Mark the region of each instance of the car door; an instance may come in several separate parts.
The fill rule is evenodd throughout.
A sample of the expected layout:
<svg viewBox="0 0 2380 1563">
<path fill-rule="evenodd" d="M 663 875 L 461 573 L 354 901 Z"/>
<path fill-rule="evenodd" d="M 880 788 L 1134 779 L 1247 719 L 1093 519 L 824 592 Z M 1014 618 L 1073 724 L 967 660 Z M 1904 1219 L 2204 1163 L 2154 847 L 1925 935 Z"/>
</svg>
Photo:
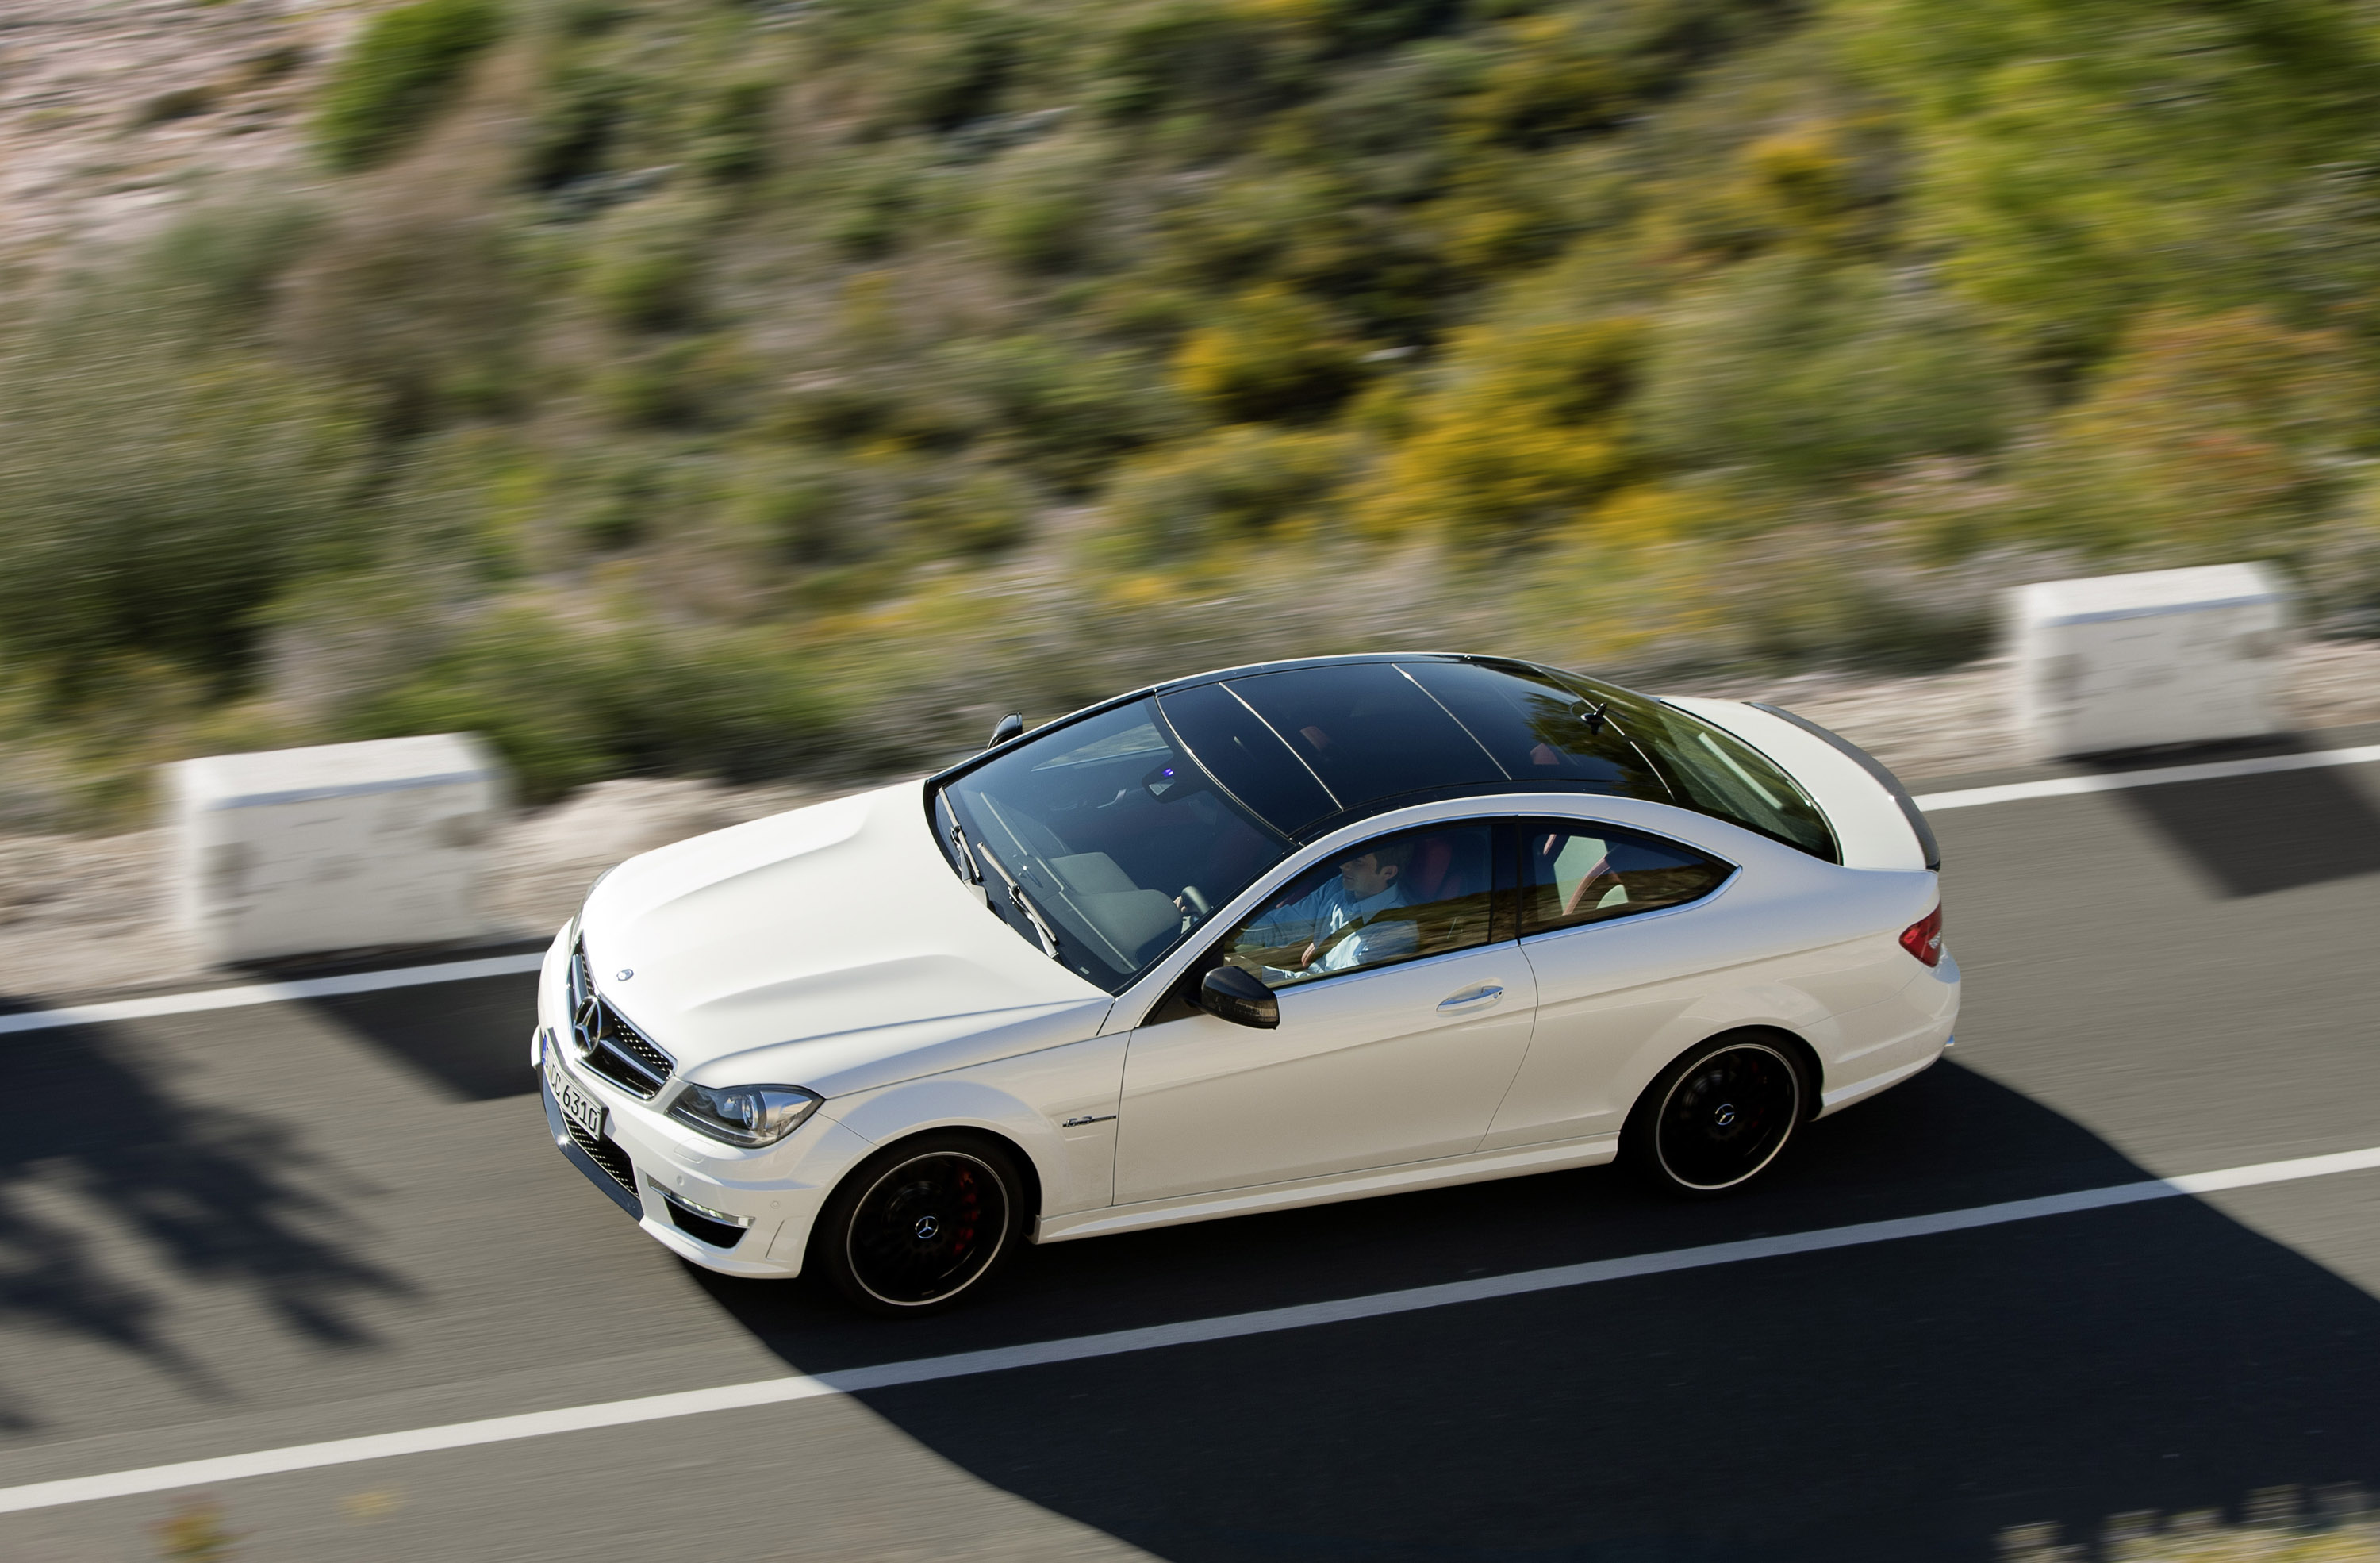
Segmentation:
<svg viewBox="0 0 2380 1563">
<path fill-rule="evenodd" d="M 1483 1143 L 1489 1150 L 1620 1133 L 1633 1103 L 1633 1084 L 1626 1067 L 1656 1035 L 1701 997 L 1708 970 L 1755 953 L 1710 917 L 1711 897 L 1733 877 L 1738 867 L 1694 847 L 1647 833 L 1584 819 L 1521 820 L 1520 947 L 1529 962 L 1538 988 L 1538 1012 L 1529 1055 Z"/>
<path fill-rule="evenodd" d="M 1528 1048 L 1536 987 L 1512 936 L 1511 822 L 1477 819 L 1401 832 L 1363 842 L 1290 879 L 1192 971 L 1228 962 L 1257 974 L 1280 1001 L 1277 1030 L 1232 1024 L 1178 1002 L 1162 1003 L 1130 1038 L 1121 1109 L 1116 1197 L 1123 1204 L 1259 1185 L 1466 1153 L 1479 1145 Z M 1397 895 L 1366 893 L 1391 866 L 1403 888 Z"/>
</svg>

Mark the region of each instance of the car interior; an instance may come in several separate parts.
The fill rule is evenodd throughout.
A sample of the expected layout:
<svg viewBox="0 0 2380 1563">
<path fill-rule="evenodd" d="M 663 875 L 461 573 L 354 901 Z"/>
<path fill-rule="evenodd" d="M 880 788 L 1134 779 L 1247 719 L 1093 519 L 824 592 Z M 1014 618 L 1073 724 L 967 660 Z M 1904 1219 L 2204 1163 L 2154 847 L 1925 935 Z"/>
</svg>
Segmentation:
<svg viewBox="0 0 2380 1563">
<path fill-rule="evenodd" d="M 1242 929 L 1224 941 L 1227 960 L 1276 987 L 1329 974 L 1304 966 L 1302 946 L 1268 948 L 1247 942 L 1243 933 L 1282 907 L 1309 896 L 1340 872 L 1339 864 L 1399 842 L 1407 847 L 1407 859 L 1400 873 L 1404 903 L 1376 914 L 1369 924 L 1410 923 L 1418 936 L 1410 947 L 1400 942 L 1394 960 L 1413 959 L 1487 943 L 1491 936 L 1494 826 L 1485 822 L 1468 822 L 1387 838 L 1351 848 L 1296 878 Z"/>
</svg>

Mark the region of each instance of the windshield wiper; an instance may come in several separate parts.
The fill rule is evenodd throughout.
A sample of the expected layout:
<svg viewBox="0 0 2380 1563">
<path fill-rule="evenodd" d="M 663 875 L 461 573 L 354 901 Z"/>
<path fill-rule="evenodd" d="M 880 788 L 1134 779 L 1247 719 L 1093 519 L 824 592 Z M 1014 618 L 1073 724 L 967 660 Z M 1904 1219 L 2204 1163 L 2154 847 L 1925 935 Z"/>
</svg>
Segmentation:
<svg viewBox="0 0 2380 1563">
<path fill-rule="evenodd" d="M 980 854 L 980 861 L 988 864 L 1003 881 L 1010 898 L 1033 927 L 1044 954 L 1054 960 L 1062 961 L 1054 933 L 1041 915 L 1028 899 L 1018 882 L 990 851 Z"/>
<path fill-rule="evenodd" d="M 948 837 L 955 851 L 955 867 L 965 883 L 978 888 L 982 887 L 983 876 L 955 808 L 951 802 L 946 788 L 937 794 L 937 801 L 952 820 Z"/>
</svg>

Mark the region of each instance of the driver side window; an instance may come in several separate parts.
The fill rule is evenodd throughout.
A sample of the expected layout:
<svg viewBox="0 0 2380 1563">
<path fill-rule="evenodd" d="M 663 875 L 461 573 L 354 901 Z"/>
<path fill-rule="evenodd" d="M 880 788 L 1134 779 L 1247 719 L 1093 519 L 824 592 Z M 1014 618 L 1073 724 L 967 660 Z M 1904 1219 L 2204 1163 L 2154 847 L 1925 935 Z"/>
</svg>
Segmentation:
<svg viewBox="0 0 2380 1563">
<path fill-rule="evenodd" d="M 1493 821 L 1469 821 L 1396 833 L 1357 844 L 1299 875 L 1222 941 L 1220 951 L 1226 963 L 1245 968 L 1276 990 L 1332 975 L 1487 944 L 1500 935 L 1495 924 L 1498 827 Z"/>
</svg>

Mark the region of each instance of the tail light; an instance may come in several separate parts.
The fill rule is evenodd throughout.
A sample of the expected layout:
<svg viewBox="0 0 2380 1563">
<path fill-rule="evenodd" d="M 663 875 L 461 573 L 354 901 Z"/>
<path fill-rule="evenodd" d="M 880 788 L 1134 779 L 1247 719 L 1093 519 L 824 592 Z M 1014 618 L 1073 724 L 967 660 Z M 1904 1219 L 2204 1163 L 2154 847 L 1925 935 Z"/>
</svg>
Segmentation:
<svg viewBox="0 0 2380 1563">
<path fill-rule="evenodd" d="M 1937 966 L 1943 953 L 1944 922 L 1942 907 L 1938 903 L 1925 916 L 1904 930 L 1898 940 L 1905 950 L 1927 967 Z"/>
</svg>

